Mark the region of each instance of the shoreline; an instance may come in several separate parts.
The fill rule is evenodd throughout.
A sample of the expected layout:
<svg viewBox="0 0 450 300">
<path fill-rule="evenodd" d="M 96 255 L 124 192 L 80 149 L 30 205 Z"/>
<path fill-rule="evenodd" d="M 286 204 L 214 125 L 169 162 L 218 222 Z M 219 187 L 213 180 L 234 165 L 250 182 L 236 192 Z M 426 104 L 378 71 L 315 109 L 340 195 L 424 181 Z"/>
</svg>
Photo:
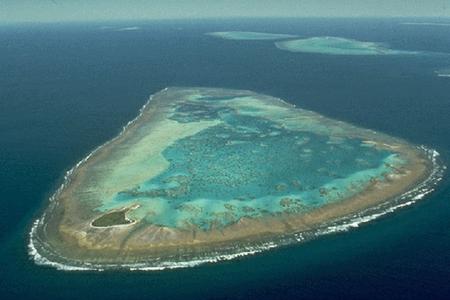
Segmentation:
<svg viewBox="0 0 450 300">
<path fill-rule="evenodd" d="M 300 230 L 301 226 L 306 224 L 299 224 L 298 220 L 299 215 L 292 216 L 293 220 L 292 221 L 297 228 L 293 230 L 287 230 L 283 227 L 287 224 L 276 224 L 277 221 L 264 219 L 256 221 L 259 222 L 268 223 L 269 227 L 273 229 L 272 225 L 276 225 L 275 228 L 279 231 L 268 233 L 269 239 L 273 239 L 273 236 L 282 234 L 295 235 L 301 234 L 309 230 L 315 231 L 321 229 L 321 223 L 327 224 L 336 222 L 336 219 L 347 219 L 347 215 L 359 214 L 368 209 L 370 209 L 391 201 L 393 198 L 397 198 L 409 193 L 429 180 L 433 180 L 432 175 L 433 177 L 436 168 L 442 171 L 446 167 L 441 166 L 436 161 L 438 154 L 433 150 L 426 150 L 426 148 L 421 149 L 411 148 L 416 150 L 418 156 L 421 152 L 423 155 L 433 153 L 433 161 L 428 157 L 429 163 L 433 163 L 422 171 L 420 175 L 416 177 L 413 181 L 406 184 L 409 188 L 402 191 L 398 191 L 381 200 L 375 201 L 368 204 L 366 202 L 364 208 L 360 207 L 355 211 L 350 211 L 344 209 L 337 217 L 335 215 L 333 218 L 329 216 L 322 219 L 316 217 L 316 223 L 313 222 L 312 228 L 307 226 Z M 122 130 L 119 135 L 108 141 L 95 149 L 88 155 L 79 162 L 70 170 L 66 174 L 64 182 L 51 198 L 49 207 L 45 211 L 43 216 L 35 222 L 30 233 L 30 246 L 29 244 L 30 253 L 38 264 L 54 264 L 57 262 L 53 262 L 49 259 L 45 262 L 46 258 L 40 254 L 38 249 L 36 247 L 35 243 L 46 243 L 38 236 L 43 233 L 48 234 L 46 226 L 43 226 L 48 213 L 51 213 L 59 203 L 57 198 L 60 196 L 63 191 L 74 179 L 73 177 L 80 176 L 77 173 L 80 167 L 93 162 L 93 157 L 97 155 L 106 155 L 103 153 L 98 153 L 104 148 L 118 142 L 121 138 L 126 139 L 124 136 L 128 129 L 132 131 L 148 108 L 148 105 L 156 94 L 157 97 L 163 92 L 167 91 L 169 89 L 167 88 L 163 90 L 163 91 L 151 96 L 141 109 L 137 117 L 128 123 Z M 259 232 L 253 235 L 249 235 L 242 237 L 227 239 L 219 241 L 207 241 L 203 243 L 182 244 L 182 247 L 193 248 L 197 247 L 197 244 L 203 250 L 206 248 L 222 249 L 222 247 L 217 247 L 215 243 L 219 244 L 223 243 L 232 244 L 236 242 L 240 243 L 242 239 L 247 240 L 253 240 L 251 243 L 258 240 L 253 236 L 262 237 L 261 241 L 266 239 L 264 232 Z M 350 205 L 348 201 L 352 201 L 352 199 L 345 199 L 347 200 L 342 200 L 337 203 L 329 204 L 325 207 L 318 209 L 322 214 L 325 210 L 325 215 L 329 209 L 329 205 L 337 207 L 338 209 Z M 276 247 L 276 245 L 270 242 L 266 242 L 267 245 L 258 250 L 249 248 L 247 252 L 250 254 L 258 253 L 267 247 L 272 248 Z M 99 263 L 99 268 L 100 270 L 102 265 L 107 268 L 112 268 L 123 267 L 124 263 L 113 264 L 108 267 L 109 263 Z M 243 220 L 238 222 L 238 226 L 250 227 L 248 223 L 254 222 L 254 220 Z M 180 245 L 179 244 L 172 247 L 166 248 L 165 246 L 152 248 L 157 249 L 156 252 L 160 253 L 169 248 L 173 250 L 173 247 L 180 247 Z M 142 251 L 147 254 L 153 251 L 147 245 L 144 250 L 135 251 L 138 252 Z M 234 225 L 229 226 L 231 227 L 225 229 L 224 231 L 234 230 Z M 240 254 L 231 255 L 232 258 L 243 256 Z M 285 105 L 294 106 L 280 99 Z M 403 141 L 389 136 L 390 139 Z M 125 249 L 125 253 L 133 250 Z M 142 268 L 152 268 L 148 266 L 142 266 Z M 408 144 L 404 147 L 414 147 Z M 358 194 L 359 197 L 362 194 L 366 194 L 363 192 Z M 87 264 L 89 265 L 96 264 L 92 262 Z M 114 251 L 110 253 L 120 253 L 120 252 Z M 412 198 L 416 197 L 419 195 L 411 196 Z M 379 135 L 384 137 L 384 133 Z M 213 234 L 217 234 L 219 232 L 213 232 Z M 68 240 L 62 242 L 63 245 Z M 311 213 L 317 213 L 315 210 Z M 37 231 L 39 230 L 43 231 L 40 233 Z M 139 257 L 145 257 L 145 254 Z M 414 201 L 421 200 L 419 199 L 415 199 Z M 106 250 L 100 249 L 101 252 Z M 430 174 L 426 174 L 428 170 Z M 73 244 L 72 240 L 69 244 Z M 76 258 L 71 260 L 76 261 Z M 402 208 L 404 205 L 400 204 Z M 303 219 L 300 223 L 305 221 Z M 406 186 L 402 187 L 406 189 Z M 120 249 L 120 251 L 124 250 L 124 249 Z M 145 262 L 145 259 L 141 260 Z M 270 219 L 271 217 L 266 217 Z M 57 254 L 55 258 L 59 255 Z M 219 260 L 226 259 L 224 258 Z"/>
</svg>

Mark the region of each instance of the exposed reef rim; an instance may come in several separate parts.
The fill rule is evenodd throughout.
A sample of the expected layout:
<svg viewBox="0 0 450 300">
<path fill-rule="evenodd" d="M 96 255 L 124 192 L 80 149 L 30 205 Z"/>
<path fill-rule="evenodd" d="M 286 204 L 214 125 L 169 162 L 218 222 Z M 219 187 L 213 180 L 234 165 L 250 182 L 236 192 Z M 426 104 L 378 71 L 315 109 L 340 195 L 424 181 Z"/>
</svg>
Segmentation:
<svg viewBox="0 0 450 300">
<path fill-rule="evenodd" d="M 308 240 L 324 234 L 348 230 L 403 207 L 411 205 L 433 191 L 436 185 L 441 179 L 446 168 L 439 160 L 439 154 L 435 151 L 422 146 L 417 149 L 427 157 L 430 163 L 429 168 L 418 181 L 411 184 L 408 190 L 400 193 L 395 197 L 386 199 L 373 206 L 368 207 L 356 213 L 331 219 L 318 226 L 309 230 L 291 231 L 284 234 L 274 234 L 251 236 L 223 242 L 211 243 L 212 248 L 200 246 L 194 253 L 177 253 L 164 259 L 141 259 L 146 256 L 135 257 L 128 261 L 113 263 L 107 260 L 79 260 L 65 257 L 57 251 L 40 236 L 38 231 L 46 227 L 45 220 L 46 216 L 57 204 L 57 197 L 70 181 L 75 171 L 85 163 L 97 152 L 122 136 L 130 126 L 134 124 L 144 112 L 154 95 L 170 90 L 166 88 L 151 96 L 141 109 L 137 117 L 125 125 L 119 135 L 96 148 L 67 172 L 63 183 L 49 199 L 49 206 L 45 211 L 42 217 L 35 221 L 30 232 L 29 253 L 37 264 L 52 266 L 61 270 L 94 270 L 117 269 L 142 270 L 146 271 L 168 269 L 193 266 L 204 263 L 222 261 L 253 254 L 280 246 Z M 225 244 L 226 253 L 218 253 L 216 246 Z M 204 252 L 200 254 L 196 253 L 199 249 Z M 278 98 L 285 104 L 292 105 Z M 251 93 L 251 91 L 240 91 Z M 117 225 L 126 226 L 130 224 Z"/>
</svg>

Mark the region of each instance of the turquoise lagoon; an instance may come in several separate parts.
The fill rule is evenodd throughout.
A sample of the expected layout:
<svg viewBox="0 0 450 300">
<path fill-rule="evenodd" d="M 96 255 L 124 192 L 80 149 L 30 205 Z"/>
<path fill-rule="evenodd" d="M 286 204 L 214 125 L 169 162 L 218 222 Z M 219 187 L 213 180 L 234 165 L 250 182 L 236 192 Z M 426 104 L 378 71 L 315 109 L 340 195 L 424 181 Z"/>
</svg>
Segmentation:
<svg viewBox="0 0 450 300">
<path fill-rule="evenodd" d="M 161 174 L 119 192 L 102 206 L 102 210 L 109 210 L 131 203 L 138 203 L 141 207 L 130 214 L 132 218 L 143 219 L 149 222 L 171 227 L 179 227 L 185 224 L 194 224 L 206 230 L 213 225 L 227 225 L 245 217 L 254 217 L 282 212 L 298 212 L 319 207 L 361 191 L 372 178 L 379 178 L 391 171 L 387 164 L 400 162 L 394 153 L 368 146 L 358 139 L 326 136 L 313 127 L 321 124 L 310 124 L 310 128 L 298 128 L 286 126 L 278 119 L 260 117 L 272 107 L 258 109 L 250 104 L 255 99 L 248 95 L 227 100 L 197 96 L 177 104 L 170 119 L 183 123 L 215 120 L 219 123 L 191 136 L 179 139 L 161 152 L 170 165 Z M 288 111 L 280 113 L 289 115 Z"/>
<path fill-rule="evenodd" d="M 163 140 L 164 147 L 157 147 L 158 140 L 141 140 L 134 144 L 128 159 L 121 158 L 112 171 L 102 170 L 102 174 L 126 174 L 127 186 L 103 196 L 98 210 L 105 212 L 131 205 L 139 205 L 138 209 L 130 211 L 129 218 L 163 226 L 179 228 L 194 225 L 204 230 L 232 224 L 244 217 L 254 218 L 282 213 L 301 213 L 352 196 L 367 187 L 371 181 L 380 180 L 404 162 L 397 153 L 376 147 L 367 140 L 363 140 L 359 130 L 351 126 L 326 119 L 318 115 L 288 105 L 278 100 L 258 94 L 214 89 L 187 89 L 174 91 L 180 95 L 170 104 L 161 124 L 161 135 L 174 135 L 181 131 L 181 137 L 172 139 L 169 143 Z M 112 191 L 111 186 L 118 187 L 123 176 L 96 176 L 97 189 Z M 145 177 L 130 174 L 144 174 L 143 168 L 160 170 Z M 145 126 L 140 134 L 147 134 Z M 143 160 L 133 160 L 141 155 Z"/>
</svg>

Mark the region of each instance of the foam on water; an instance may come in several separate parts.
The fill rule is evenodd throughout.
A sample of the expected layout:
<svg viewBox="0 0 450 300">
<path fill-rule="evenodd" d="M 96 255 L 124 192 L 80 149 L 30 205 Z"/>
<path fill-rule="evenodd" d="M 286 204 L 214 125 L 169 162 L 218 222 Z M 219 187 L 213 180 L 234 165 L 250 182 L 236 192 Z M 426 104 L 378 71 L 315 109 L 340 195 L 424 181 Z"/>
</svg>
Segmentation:
<svg viewBox="0 0 450 300">
<path fill-rule="evenodd" d="M 140 27 L 136 26 L 131 26 L 129 27 L 125 27 L 117 29 L 116 31 L 122 31 L 120 32 L 127 31 L 136 31 L 141 29 Z"/>
<path fill-rule="evenodd" d="M 435 74 L 439 77 L 443 77 L 447 78 L 450 77 L 450 68 L 445 68 L 437 70 L 436 69 Z"/>
</svg>

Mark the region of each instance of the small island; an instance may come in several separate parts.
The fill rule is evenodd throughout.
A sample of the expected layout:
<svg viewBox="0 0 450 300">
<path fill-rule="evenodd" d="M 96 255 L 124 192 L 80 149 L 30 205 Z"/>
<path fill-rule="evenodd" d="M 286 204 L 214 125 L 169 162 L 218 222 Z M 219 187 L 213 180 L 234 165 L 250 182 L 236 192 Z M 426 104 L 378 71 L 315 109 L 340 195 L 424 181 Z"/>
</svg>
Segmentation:
<svg viewBox="0 0 450 300">
<path fill-rule="evenodd" d="M 242 248 L 249 249 L 262 243 L 271 245 L 280 239 L 313 232 L 353 214 L 363 214 L 368 209 L 390 201 L 421 183 L 431 174 L 433 163 L 425 151 L 400 139 L 325 117 L 310 111 L 298 108 L 279 99 L 249 91 L 212 88 L 167 88 L 151 97 L 137 118 L 128 124 L 121 134 L 92 152 L 68 173 L 65 181 L 52 198 L 48 207 L 32 229 L 30 243 L 35 255 L 51 264 L 88 268 L 131 267 L 147 268 L 166 266 L 171 262 L 196 260 L 238 252 Z"/>
</svg>

